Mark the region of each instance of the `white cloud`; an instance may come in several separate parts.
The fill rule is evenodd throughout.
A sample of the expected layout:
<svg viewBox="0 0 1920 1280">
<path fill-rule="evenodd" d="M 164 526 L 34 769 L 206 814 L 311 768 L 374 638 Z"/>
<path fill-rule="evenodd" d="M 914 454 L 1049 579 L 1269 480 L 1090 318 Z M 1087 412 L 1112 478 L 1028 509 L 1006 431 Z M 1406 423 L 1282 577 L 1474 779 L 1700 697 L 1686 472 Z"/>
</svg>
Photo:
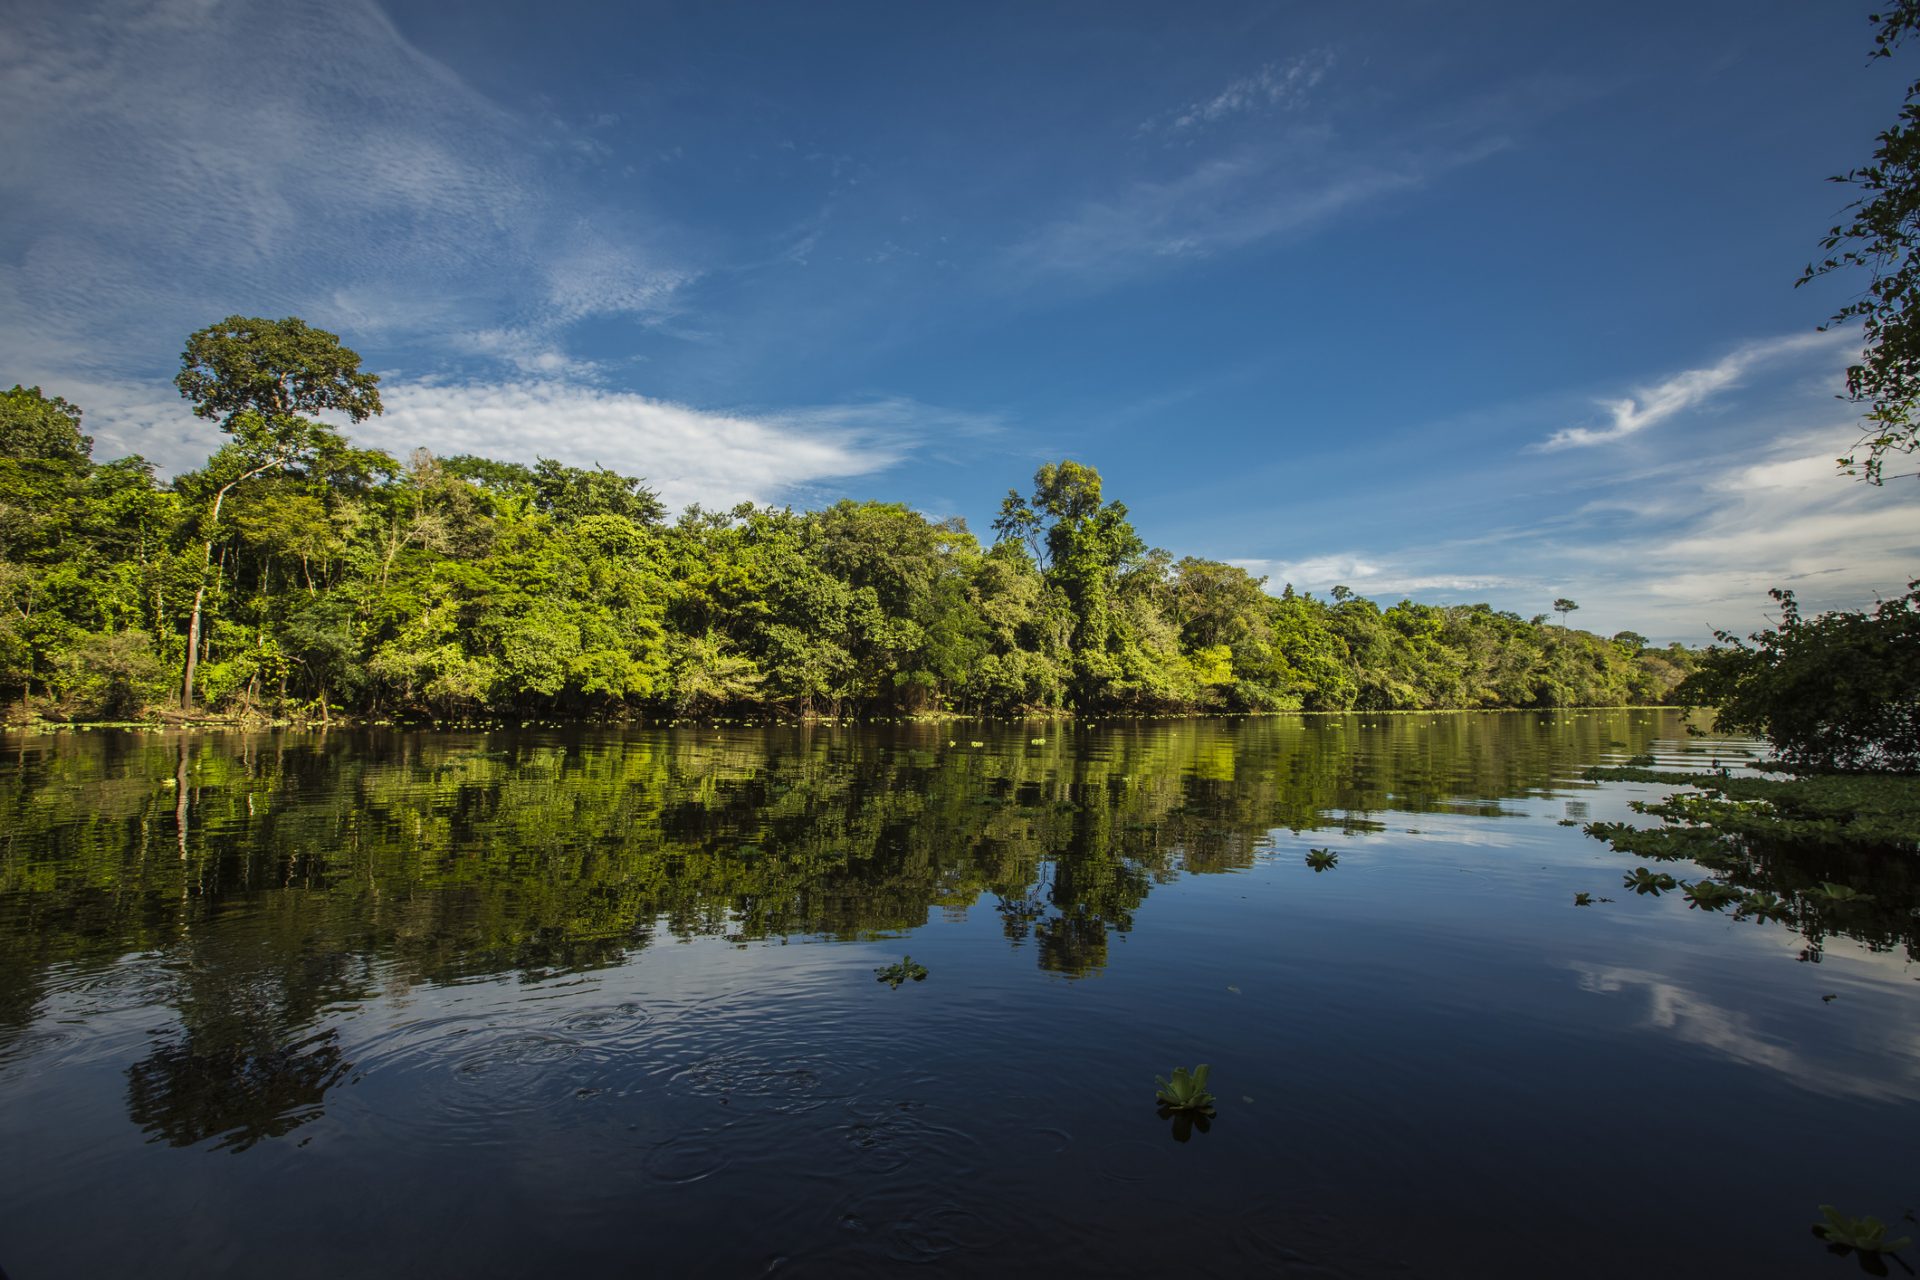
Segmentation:
<svg viewBox="0 0 1920 1280">
<path fill-rule="evenodd" d="M 60 395 L 82 408 L 83 430 L 94 438 L 93 457 L 101 462 L 139 453 L 165 474 L 200 466 L 221 441 L 217 424 L 194 416 L 189 405 L 168 382 L 145 382 L 97 377 L 80 377 L 45 386 L 46 393 Z"/>
<path fill-rule="evenodd" d="M 1276 592 L 1289 583 L 1300 592 L 1328 593 L 1335 585 L 1345 585 L 1359 594 L 1389 600 L 1410 594 L 1472 592 L 1511 588 L 1522 585 L 1512 578 L 1496 574 L 1434 572 L 1400 564 L 1384 563 L 1360 554 L 1344 553 L 1294 560 L 1239 559 L 1228 561 L 1255 575 L 1267 577 L 1269 589 Z"/>
<path fill-rule="evenodd" d="M 442 455 L 469 453 L 527 462 L 544 455 L 578 466 L 598 465 L 645 478 L 672 510 L 691 502 L 722 508 L 743 501 L 774 501 L 805 494 L 814 487 L 883 470 L 902 459 L 913 444 L 908 410 L 892 414 L 870 405 L 812 409 L 782 418 L 707 412 L 642 396 L 551 380 L 530 380 L 494 385 L 411 383 L 382 388 L 386 414 L 352 428 L 356 441 L 400 453 L 422 446 Z"/>
<path fill-rule="evenodd" d="M 1662 421 L 1657 443 L 1630 441 L 1608 450 L 1534 450 L 1488 457 L 1471 485 L 1435 485 L 1422 462 L 1375 478 L 1375 501 L 1418 513 L 1425 526 L 1474 531 L 1450 538 L 1373 540 L 1338 522 L 1338 507 L 1312 511 L 1307 543 L 1293 555 L 1236 561 L 1281 583 L 1323 593 L 1336 582 L 1385 601 L 1406 593 L 1428 601 L 1488 602 L 1530 617 L 1564 594 L 1581 602 L 1580 623 L 1603 634 L 1630 628 L 1658 641 L 1707 642 L 1716 629 L 1745 633 L 1778 620 L 1769 589 L 1790 588 L 1808 612 L 1861 608 L 1904 592 L 1920 571 L 1920 485 L 1870 486 L 1839 475 L 1833 458 L 1858 436 L 1858 422 L 1834 398 L 1847 335 L 1814 334 L 1747 344 L 1713 366 L 1662 383 L 1637 397 L 1634 424 Z M 1490 441 L 1539 421 L 1539 403 L 1493 408 L 1481 416 L 1511 426 L 1473 428 Z M 1418 448 L 1446 433 L 1447 425 L 1424 424 L 1408 433 Z"/>
<path fill-rule="evenodd" d="M 402 458 L 419 446 L 442 456 L 465 453 L 528 463 L 545 456 L 579 466 L 599 466 L 645 478 L 673 511 L 691 502 L 725 508 L 742 501 L 808 503 L 826 496 L 838 483 L 879 473 L 946 440 L 981 438 L 1003 430 L 997 417 L 892 398 L 781 411 L 713 412 L 557 377 L 531 376 L 496 384 L 388 380 L 381 387 L 385 413 L 361 423 L 336 422 L 360 446 L 384 449 Z M 84 428 L 95 437 L 94 457 L 104 460 L 140 452 L 165 476 L 198 467 L 222 441 L 217 423 L 193 417 L 189 405 L 165 384 L 100 379 L 64 383 L 56 390 L 82 407 Z"/>
<path fill-rule="evenodd" d="M 1832 351 L 1852 340 L 1845 331 L 1832 330 L 1748 343 L 1709 367 L 1683 372 L 1625 398 L 1599 401 L 1609 421 L 1602 427 L 1571 426 L 1561 429 L 1531 447 L 1540 452 L 1597 445 L 1631 436 L 1699 406 L 1737 385 L 1748 372 L 1767 363 L 1809 353 Z"/>
<path fill-rule="evenodd" d="M 1907 580 L 1920 575 L 1920 497 L 1908 486 L 1872 487 L 1837 476 L 1831 445 L 1849 429 L 1840 424 L 1827 431 L 1791 434 L 1755 446 L 1750 462 L 1697 475 L 1669 474 L 1663 483 L 1642 482 L 1649 491 L 1641 520 L 1648 528 L 1598 542 L 1571 541 L 1553 549 L 1568 577 L 1585 582 L 1583 603 L 1640 617 L 1634 628 L 1702 635 L 1713 627 L 1743 632 L 1768 623 L 1772 605 L 1766 594 L 1773 586 L 1794 589 L 1808 611 L 1860 607 L 1904 591 Z"/>
<path fill-rule="evenodd" d="M 1773 621 L 1769 588 L 1793 589 L 1807 611 L 1858 607 L 1902 592 L 1920 570 L 1920 486 L 1870 486 L 1837 476 L 1830 446 L 1849 429 L 1838 424 L 1818 432 L 1754 430 L 1757 440 L 1741 442 L 1747 460 L 1729 463 L 1717 451 L 1613 476 L 1584 474 L 1579 486 L 1603 496 L 1567 514 L 1497 524 L 1493 507 L 1464 512 L 1459 521 L 1485 520 L 1474 536 L 1414 545 L 1373 547 L 1288 559 L 1234 559 L 1277 589 L 1286 582 L 1324 595 L 1336 583 L 1384 601 L 1407 595 L 1430 601 L 1486 601 L 1528 616 L 1545 610 L 1554 596 L 1569 595 L 1583 606 L 1578 620 L 1602 634 L 1630 628 L 1656 639 L 1704 643 L 1717 628 L 1743 633 Z M 1541 477 L 1516 474 L 1489 480 L 1489 492 L 1541 484 Z"/>
</svg>

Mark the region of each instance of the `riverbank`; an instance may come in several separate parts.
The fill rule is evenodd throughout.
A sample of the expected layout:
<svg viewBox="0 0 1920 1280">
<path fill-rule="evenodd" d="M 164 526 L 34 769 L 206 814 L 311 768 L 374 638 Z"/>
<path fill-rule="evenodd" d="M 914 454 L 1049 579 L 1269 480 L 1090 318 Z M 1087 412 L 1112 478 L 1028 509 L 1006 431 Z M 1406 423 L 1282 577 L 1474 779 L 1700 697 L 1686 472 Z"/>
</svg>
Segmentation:
<svg viewBox="0 0 1920 1280">
<path fill-rule="evenodd" d="M 1109 711 L 1081 715 L 1066 709 L 1038 709 L 1011 715 L 973 715 L 956 712 L 928 712 L 891 716 L 744 716 L 657 718 L 553 718 L 549 717 L 416 720 L 338 716 L 326 718 L 200 715 L 169 712 L 138 720 L 65 721 L 36 717 L 0 720 L 0 731 L 26 734 L 99 731 L 160 732 L 197 730 L 250 731 L 367 728 L 462 731 L 532 728 L 600 727 L 672 728 L 685 726 L 766 727 L 898 725 L 902 724 L 1151 723 L 1179 720 L 1233 720 L 1293 717 L 1319 719 L 1494 714 L 1560 716 L 1609 711 L 1691 711 L 1687 707 L 1664 704 L 1595 704 L 1557 707 L 1460 707 L 1415 709 L 1320 711 L 1294 710 L 1207 711 L 1153 713 Z"/>
</svg>

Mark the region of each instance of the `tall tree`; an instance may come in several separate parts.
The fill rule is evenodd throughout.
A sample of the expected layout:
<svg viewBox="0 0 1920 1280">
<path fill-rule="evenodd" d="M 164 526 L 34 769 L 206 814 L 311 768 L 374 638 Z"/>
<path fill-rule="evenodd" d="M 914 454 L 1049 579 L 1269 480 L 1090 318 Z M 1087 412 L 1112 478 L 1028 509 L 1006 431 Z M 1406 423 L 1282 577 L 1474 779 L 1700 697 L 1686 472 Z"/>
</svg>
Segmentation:
<svg viewBox="0 0 1920 1280">
<path fill-rule="evenodd" d="M 328 454 L 346 454 L 348 445 L 338 433 L 304 415 L 330 411 L 343 413 L 356 423 L 381 412 L 377 375 L 360 371 L 360 357 L 330 332 L 309 326 L 297 317 L 272 320 L 235 315 L 192 334 L 188 339 L 176 385 L 200 417 L 217 420 L 231 439 L 208 464 L 218 487 L 200 529 L 203 550 L 190 617 L 181 694 L 182 710 L 191 710 L 208 577 L 223 504 L 237 485 L 270 472 L 285 471 Z"/>
<path fill-rule="evenodd" d="M 1118 646 L 1113 603 L 1121 572 L 1144 555 L 1146 548 L 1129 521 L 1125 504 L 1104 500 L 1099 471 L 1071 460 L 1041 466 L 1035 473 L 1032 497 L 1023 501 L 1016 491 L 1010 491 L 993 526 L 1002 541 L 1015 541 L 1044 550 L 1047 582 L 1065 597 L 1073 619 L 1070 645 L 1075 667 L 1076 695 L 1087 703 L 1119 673 L 1113 655 Z"/>
<path fill-rule="evenodd" d="M 60 397 L 46 397 L 38 386 L 26 388 L 16 384 L 11 390 L 0 394 L 0 457 L 75 463 L 85 462 L 90 456 L 92 440 L 80 432 L 81 409 Z"/>
</svg>

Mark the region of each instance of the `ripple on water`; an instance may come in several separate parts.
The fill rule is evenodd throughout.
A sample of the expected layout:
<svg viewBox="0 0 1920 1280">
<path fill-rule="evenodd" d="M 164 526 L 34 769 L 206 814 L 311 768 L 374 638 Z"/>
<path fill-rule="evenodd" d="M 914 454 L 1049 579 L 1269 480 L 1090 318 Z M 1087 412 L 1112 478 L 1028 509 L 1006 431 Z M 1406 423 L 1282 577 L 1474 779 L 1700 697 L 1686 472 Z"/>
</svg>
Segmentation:
<svg viewBox="0 0 1920 1280">
<path fill-rule="evenodd" d="M 356 1082 L 376 1086 L 368 1102 L 380 1108 L 382 1125 L 414 1132 L 421 1141 L 462 1145 L 506 1140 L 510 1130 L 526 1120 L 562 1116 L 618 1085 L 609 1054 L 600 1047 L 552 1027 L 492 1024 L 480 1017 L 444 1017 L 409 1023 L 375 1035 L 353 1047 Z M 389 1089 L 410 1100 L 404 1108 L 383 1104 Z"/>
<path fill-rule="evenodd" d="M 669 1084 L 697 1096 L 764 1103 L 781 1112 L 792 1113 L 814 1110 L 832 1100 L 823 1090 L 824 1076 L 831 1066 L 825 1058 L 811 1055 L 760 1054 L 743 1050 L 718 1054 L 671 1070 Z"/>
<path fill-rule="evenodd" d="M 919 1159 L 953 1177 L 976 1165 L 983 1153 L 978 1137 L 967 1131 L 958 1119 L 925 1102 L 912 1100 L 880 1101 L 861 1099 L 847 1104 L 848 1122 L 841 1127 L 841 1154 L 851 1166 L 849 1172 L 860 1175 L 893 1173 Z"/>
<path fill-rule="evenodd" d="M 950 1183 L 936 1178 L 904 1184 L 897 1182 L 852 1194 L 837 1207 L 840 1240 L 829 1250 L 830 1260 L 843 1266 L 853 1258 L 882 1258 L 893 1263 L 913 1265 L 950 1260 L 959 1255 L 991 1249 L 1000 1242 L 1005 1230 L 995 1215 L 953 1197 Z"/>
<path fill-rule="evenodd" d="M 82 1033 L 76 1030 L 52 1026 L 34 1026 L 10 1038 L 0 1038 L 0 1067 L 41 1055 L 51 1055 L 56 1065 L 64 1058 L 65 1053 L 81 1044 Z"/>
<path fill-rule="evenodd" d="M 1115 1141 L 1100 1148 L 1097 1165 L 1100 1176 L 1109 1180 L 1125 1182 L 1141 1182 L 1153 1177 L 1159 1169 L 1164 1156 L 1163 1142 L 1151 1142 L 1141 1139 L 1128 1138 Z"/>
<path fill-rule="evenodd" d="M 655 1183 L 673 1186 L 684 1186 L 704 1181 L 723 1171 L 731 1164 L 731 1145 L 724 1130 L 701 1130 L 675 1133 L 649 1147 L 641 1162 L 647 1177 Z"/>
<path fill-rule="evenodd" d="M 591 1037 L 607 1034 L 629 1034 L 647 1026 L 652 1020 L 652 1013 L 636 1002 L 628 1001 L 617 1005 L 581 1009 L 560 1019 L 559 1025 L 569 1033 L 581 1036 Z"/>
<path fill-rule="evenodd" d="M 513 1073 L 527 1067 L 542 1068 L 577 1057 L 585 1047 L 578 1041 L 563 1035 L 529 1032 L 509 1035 L 468 1053 L 457 1061 L 454 1068 L 456 1074 L 467 1081 L 477 1081 L 504 1073 Z"/>
<path fill-rule="evenodd" d="M 167 1005 L 175 992 L 180 975 L 156 956 L 141 956 L 102 969 L 72 969 L 52 975 L 47 985 L 45 999 L 60 1009 L 63 1016 L 96 1017 L 144 1010 Z"/>
</svg>

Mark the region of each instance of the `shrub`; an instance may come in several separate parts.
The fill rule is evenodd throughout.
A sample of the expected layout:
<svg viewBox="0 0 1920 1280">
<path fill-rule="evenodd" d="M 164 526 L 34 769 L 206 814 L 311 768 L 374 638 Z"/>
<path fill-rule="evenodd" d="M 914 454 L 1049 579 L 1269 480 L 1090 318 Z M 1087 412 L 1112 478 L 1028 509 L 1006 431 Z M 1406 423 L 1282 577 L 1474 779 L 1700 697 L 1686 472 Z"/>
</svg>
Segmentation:
<svg viewBox="0 0 1920 1280">
<path fill-rule="evenodd" d="M 78 717 L 111 720 L 133 719 L 166 696 L 171 677 L 168 667 L 154 654 L 150 637 L 139 631 L 90 635 L 61 657 L 59 679 L 63 708 Z"/>
<path fill-rule="evenodd" d="M 1750 635 L 1750 644 L 1722 631 L 1697 671 L 1683 681 L 1677 695 L 1690 703 L 1715 707 L 1717 728 L 1768 736 L 1782 762 L 1805 770 L 1920 772 L 1920 581 L 1915 581 L 1906 595 L 1879 603 L 1872 611 L 1836 611 L 1802 618 L 1791 591 L 1772 591 L 1784 612 L 1780 626 Z"/>
</svg>

